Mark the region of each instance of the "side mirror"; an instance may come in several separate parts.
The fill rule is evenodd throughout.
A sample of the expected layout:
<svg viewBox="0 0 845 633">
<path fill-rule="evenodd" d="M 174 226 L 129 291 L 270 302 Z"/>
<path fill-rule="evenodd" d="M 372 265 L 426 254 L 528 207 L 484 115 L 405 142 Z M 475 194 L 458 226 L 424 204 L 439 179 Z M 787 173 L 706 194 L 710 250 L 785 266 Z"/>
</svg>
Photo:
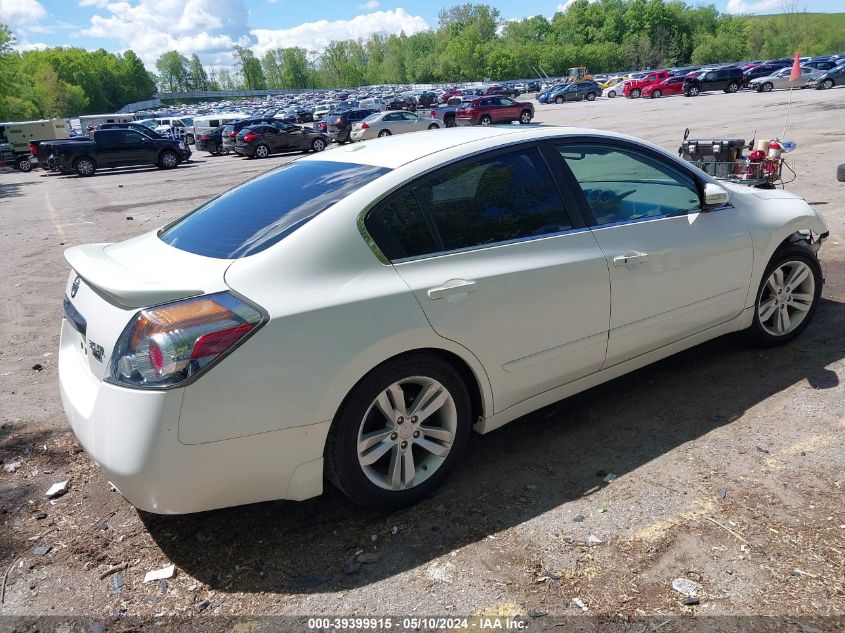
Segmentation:
<svg viewBox="0 0 845 633">
<path fill-rule="evenodd" d="M 704 189 L 704 210 L 707 210 L 724 206 L 728 203 L 730 197 L 728 191 L 716 184 L 712 183 L 706 183 Z"/>
</svg>

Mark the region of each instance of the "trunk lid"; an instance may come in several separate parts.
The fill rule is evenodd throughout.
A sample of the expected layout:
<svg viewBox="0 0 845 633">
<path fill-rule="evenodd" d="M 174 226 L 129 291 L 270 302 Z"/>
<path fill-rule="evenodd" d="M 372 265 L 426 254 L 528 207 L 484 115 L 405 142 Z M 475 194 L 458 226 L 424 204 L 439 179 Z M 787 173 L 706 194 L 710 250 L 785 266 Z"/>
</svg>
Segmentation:
<svg viewBox="0 0 845 633">
<path fill-rule="evenodd" d="M 64 254 L 72 269 L 67 282 L 64 303 L 65 321 L 62 328 L 62 352 L 78 354 L 96 377 L 101 379 L 109 375 L 111 356 L 118 338 L 139 309 L 191 296 L 228 290 L 223 277 L 232 260 L 209 258 L 182 251 L 163 242 L 152 232 L 118 244 L 93 244 L 68 248 Z"/>
</svg>

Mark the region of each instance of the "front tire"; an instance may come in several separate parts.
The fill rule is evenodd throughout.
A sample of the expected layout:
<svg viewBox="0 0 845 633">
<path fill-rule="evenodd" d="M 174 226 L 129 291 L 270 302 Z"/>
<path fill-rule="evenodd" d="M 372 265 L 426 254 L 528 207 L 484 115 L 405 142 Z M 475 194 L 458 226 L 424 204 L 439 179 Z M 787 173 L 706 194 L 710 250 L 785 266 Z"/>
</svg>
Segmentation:
<svg viewBox="0 0 845 633">
<path fill-rule="evenodd" d="M 469 437 L 472 421 L 470 398 L 460 374 L 450 365 L 435 355 L 427 353 L 412 353 L 388 361 L 368 374 L 355 386 L 339 409 L 328 436 L 325 451 L 326 475 L 340 490 L 358 504 L 383 510 L 391 510 L 416 503 L 439 487 L 459 460 Z"/>
<path fill-rule="evenodd" d="M 519 120 L 520 124 L 526 125 L 531 123 L 532 117 L 530 112 L 526 110 L 521 113 L 520 118 Z"/>
<path fill-rule="evenodd" d="M 660 98 L 662 95 L 662 93 L 658 88 L 651 93 L 651 98 Z"/>
<path fill-rule="evenodd" d="M 606 96 L 612 99 L 616 97 L 616 91 L 612 90 L 608 92 Z"/>
<path fill-rule="evenodd" d="M 828 78 L 824 80 L 821 84 L 822 89 L 830 89 L 834 86 L 834 82 L 833 80 Z"/>
<path fill-rule="evenodd" d="M 585 99 L 588 101 L 594 101 L 596 97 L 595 93 L 591 92 L 589 92 L 585 95 Z"/>
<path fill-rule="evenodd" d="M 686 96 L 691 97 L 695 97 L 699 95 L 700 91 L 699 87 L 695 86 L 691 86 L 686 92 Z"/>
<path fill-rule="evenodd" d="M 821 295 L 823 280 L 819 262 L 813 253 L 802 247 L 794 246 L 777 251 L 772 258 L 764 273 L 756 297 L 754 319 L 748 332 L 751 342 L 761 347 L 773 347 L 788 343 L 801 334 L 813 318 Z"/>
<path fill-rule="evenodd" d="M 630 98 L 634 99 L 639 98 L 641 94 L 641 90 L 636 88 L 631 90 L 629 94 Z"/>
<path fill-rule="evenodd" d="M 771 92 L 773 88 L 773 84 L 770 82 L 765 82 L 760 87 L 762 92 Z"/>
<path fill-rule="evenodd" d="M 174 152 L 170 151 L 163 151 L 159 158 L 158 164 L 159 168 L 164 169 L 172 169 L 178 166 L 179 162 L 179 158 Z"/>
<path fill-rule="evenodd" d="M 326 142 L 321 138 L 317 138 L 312 142 L 311 147 L 312 151 L 317 152 L 321 152 L 325 150 L 326 146 Z"/>
</svg>

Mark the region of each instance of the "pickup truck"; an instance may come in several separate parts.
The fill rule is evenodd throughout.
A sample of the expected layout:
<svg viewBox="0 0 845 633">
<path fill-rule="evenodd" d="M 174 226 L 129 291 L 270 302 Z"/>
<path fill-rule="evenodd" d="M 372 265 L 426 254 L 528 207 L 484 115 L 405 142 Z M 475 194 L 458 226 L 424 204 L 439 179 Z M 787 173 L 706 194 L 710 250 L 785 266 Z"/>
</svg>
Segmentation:
<svg viewBox="0 0 845 633">
<path fill-rule="evenodd" d="M 452 96 L 448 99 L 446 104 L 434 107 L 430 111 L 430 117 L 443 122 L 443 127 L 456 127 L 455 114 L 461 104 L 469 101 L 473 101 L 479 98 L 477 94 L 464 94 L 462 95 Z"/>
<path fill-rule="evenodd" d="M 154 139 L 130 129 L 95 130 L 92 140 L 60 144 L 53 147 L 57 168 L 61 171 L 68 173 L 72 171 L 83 177 L 91 176 L 100 168 L 109 168 L 130 165 L 154 165 L 163 169 L 173 169 L 188 158 L 187 147 L 184 141 L 169 139 Z"/>
<path fill-rule="evenodd" d="M 643 88 L 662 82 L 671 76 L 670 71 L 653 71 L 648 73 L 640 79 L 634 79 L 627 81 L 623 84 L 623 95 L 628 98 L 640 98 Z"/>
</svg>

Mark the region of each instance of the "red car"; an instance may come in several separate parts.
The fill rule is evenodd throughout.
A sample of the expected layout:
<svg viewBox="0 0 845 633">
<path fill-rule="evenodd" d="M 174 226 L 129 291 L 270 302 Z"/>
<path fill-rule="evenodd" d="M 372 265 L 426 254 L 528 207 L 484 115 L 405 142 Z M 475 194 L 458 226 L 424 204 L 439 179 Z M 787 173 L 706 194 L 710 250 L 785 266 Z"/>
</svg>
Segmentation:
<svg viewBox="0 0 845 633">
<path fill-rule="evenodd" d="M 626 81 L 623 85 L 623 95 L 628 98 L 640 98 L 642 91 L 645 87 L 659 83 L 669 78 L 671 74 L 667 71 L 651 71 L 643 77 L 639 79 Z"/>
<path fill-rule="evenodd" d="M 455 121 L 457 126 L 484 125 L 490 125 L 496 123 L 510 123 L 517 120 L 522 124 L 529 124 L 534 116 L 534 105 L 529 102 L 518 102 L 506 96 L 485 96 L 462 104 L 455 113 Z"/>
<path fill-rule="evenodd" d="M 642 98 L 657 98 L 670 95 L 683 94 L 684 76 L 673 76 L 661 82 L 644 87 L 641 92 Z"/>
</svg>

